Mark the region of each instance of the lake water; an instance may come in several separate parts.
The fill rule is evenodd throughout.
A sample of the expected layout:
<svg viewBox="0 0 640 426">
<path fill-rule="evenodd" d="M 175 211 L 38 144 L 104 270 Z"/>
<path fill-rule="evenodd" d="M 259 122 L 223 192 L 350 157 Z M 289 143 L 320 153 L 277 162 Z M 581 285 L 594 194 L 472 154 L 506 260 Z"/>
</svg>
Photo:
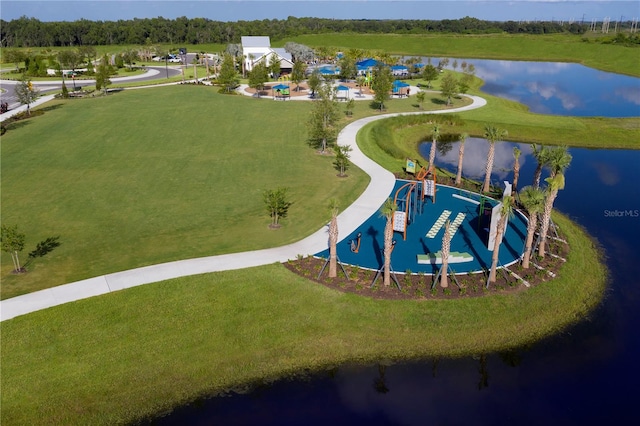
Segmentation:
<svg viewBox="0 0 640 426">
<path fill-rule="evenodd" d="M 486 93 L 519 102 L 528 106 L 531 112 L 556 115 L 620 117 L 631 117 L 640 116 L 640 79 L 594 69 L 572 63 L 534 62 L 467 59 L 458 59 L 457 71 L 461 71 L 461 65 L 463 61 L 474 65 L 477 77 L 481 78 L 485 83 L 482 89 Z M 432 64 L 437 65 L 440 59 L 432 59 Z M 452 69 L 453 59 L 447 68 Z"/>
<path fill-rule="evenodd" d="M 587 229 L 605 250 L 609 277 L 609 289 L 601 305 L 587 318 L 561 333 L 524 348 L 505 353 L 496 353 L 458 359 L 425 360 L 388 365 L 346 366 L 308 377 L 254 388 L 252 392 L 211 399 L 176 410 L 171 416 L 156 420 L 156 424 L 205 424 L 316 425 L 337 424 L 414 425 L 434 424 L 539 425 L 604 424 L 632 424 L 640 420 L 640 414 L 636 406 L 640 376 L 640 201 L 640 151 L 569 149 L 574 160 L 566 173 L 566 188 L 559 193 L 555 206 Z M 464 175 L 482 178 L 488 145 L 485 140 L 469 138 L 465 148 Z M 493 181 L 511 180 L 513 143 L 497 143 Z M 522 151 L 520 187 L 530 183 L 535 164 L 527 144 L 518 144 Z M 454 145 L 447 155 L 435 157 L 438 164 L 455 171 L 458 147 Z M 547 82 L 571 80 L 571 74 L 549 75 Z M 573 66 L 536 64 L 543 69 L 571 70 Z M 599 80 L 583 82 L 583 93 L 600 84 Z M 515 93 L 502 96 L 516 98 L 519 85 L 512 84 Z M 614 91 L 625 91 L 624 78 Z M 505 74 L 509 69 L 522 64 L 505 63 Z M 590 115 L 607 115 L 608 105 L 602 110 Z M 498 88 L 503 78 L 497 78 L 494 87 Z"/>
</svg>

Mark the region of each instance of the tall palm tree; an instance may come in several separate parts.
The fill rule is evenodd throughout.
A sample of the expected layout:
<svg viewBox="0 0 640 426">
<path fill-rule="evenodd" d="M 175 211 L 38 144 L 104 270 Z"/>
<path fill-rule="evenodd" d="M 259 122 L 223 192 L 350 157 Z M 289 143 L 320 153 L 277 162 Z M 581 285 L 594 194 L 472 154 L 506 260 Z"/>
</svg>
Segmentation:
<svg viewBox="0 0 640 426">
<path fill-rule="evenodd" d="M 534 172 L 533 181 L 532 185 L 534 189 L 538 189 L 540 185 L 541 174 L 543 167 L 547 165 L 550 150 L 546 147 L 541 145 L 531 144 L 532 153 L 537 162 L 536 168 Z"/>
<path fill-rule="evenodd" d="M 531 251 L 532 251 L 533 237 L 534 237 L 538 222 L 538 214 L 543 211 L 545 203 L 545 194 L 542 190 L 534 188 L 531 186 L 525 186 L 519 193 L 520 201 L 529 214 L 529 219 L 527 227 L 527 233 L 524 254 L 523 252 L 522 266 L 525 270 L 529 267 Z"/>
<path fill-rule="evenodd" d="M 514 176 L 512 185 L 512 189 L 513 193 L 517 193 L 517 187 L 519 178 L 520 170 L 520 163 L 519 159 L 522 152 L 518 147 L 514 147 L 513 149 L 514 163 L 513 170 Z"/>
<path fill-rule="evenodd" d="M 565 183 L 565 178 L 563 173 L 558 173 L 553 177 L 549 177 L 545 180 L 547 183 L 545 204 L 544 206 L 540 234 L 540 243 L 538 247 L 538 255 L 544 259 L 546 252 L 546 238 L 548 233 L 553 205 L 559 190 L 564 189 Z"/>
<path fill-rule="evenodd" d="M 490 182 L 493 165 L 494 161 L 495 153 L 495 142 L 503 139 L 507 135 L 507 131 L 503 129 L 500 129 L 493 125 L 489 124 L 485 126 L 484 138 L 485 137 L 489 143 L 489 150 L 487 158 L 486 168 L 485 173 L 485 178 L 483 187 L 482 192 L 488 192 L 490 189 Z"/>
<path fill-rule="evenodd" d="M 565 178 L 564 173 L 572 161 L 572 157 L 566 146 L 559 146 L 550 150 L 547 157 L 547 162 L 550 172 L 550 176 L 546 179 L 547 185 L 547 199 L 545 205 L 541 226 L 540 238 L 541 242 L 538 248 L 539 257 L 545 257 L 546 239 L 551 220 L 551 212 L 559 190 L 564 189 L 565 183 Z"/>
<path fill-rule="evenodd" d="M 569 154 L 567 146 L 557 146 L 550 150 L 548 156 L 548 160 L 547 164 L 550 172 L 550 176 L 553 177 L 559 173 L 563 173 L 569 166 L 572 160 L 571 154 Z"/>
<path fill-rule="evenodd" d="M 331 218 L 329 226 L 329 245 L 330 249 L 329 264 L 329 277 L 332 278 L 337 277 L 337 252 L 338 230 L 338 225 L 337 216 L 339 211 L 338 204 L 336 199 L 333 198 L 329 200 L 329 206 L 331 213 Z"/>
<path fill-rule="evenodd" d="M 456 186 L 460 186 L 461 184 L 461 180 L 463 161 L 465 145 L 465 142 L 468 137 L 468 133 L 462 133 L 460 136 L 460 144 L 458 158 L 457 173 L 455 181 Z"/>
<path fill-rule="evenodd" d="M 390 274 L 391 262 L 391 256 L 393 240 L 393 217 L 397 207 L 394 201 L 389 197 L 382 206 L 380 210 L 381 215 L 386 218 L 387 222 L 384 231 L 384 267 L 383 284 L 386 286 L 390 286 L 390 282 L 391 278 Z"/>
<path fill-rule="evenodd" d="M 440 284 L 442 288 L 448 288 L 448 261 L 450 250 L 450 243 L 451 239 L 450 232 L 450 222 L 451 221 L 447 220 L 445 226 L 445 230 L 442 241 L 441 255 L 442 259 L 442 267 L 440 275 Z"/>
<path fill-rule="evenodd" d="M 489 277 L 489 282 L 496 282 L 496 273 L 499 255 L 499 249 L 502 242 L 502 238 L 505 230 L 507 218 L 512 217 L 514 208 L 513 197 L 511 196 L 504 196 L 500 210 L 500 217 L 498 221 L 494 246 L 492 256 L 492 262 Z"/>
<path fill-rule="evenodd" d="M 432 144 L 430 148 L 429 161 L 429 168 L 435 171 L 435 167 L 434 163 L 435 159 L 437 142 L 440 137 L 440 127 L 437 123 L 433 128 L 431 133 L 432 139 Z"/>
</svg>

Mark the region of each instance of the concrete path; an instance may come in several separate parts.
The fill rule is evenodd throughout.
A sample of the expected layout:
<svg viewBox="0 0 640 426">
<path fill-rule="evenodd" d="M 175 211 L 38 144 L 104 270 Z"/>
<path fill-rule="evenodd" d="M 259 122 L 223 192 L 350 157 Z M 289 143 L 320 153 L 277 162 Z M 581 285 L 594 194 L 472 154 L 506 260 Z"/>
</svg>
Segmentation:
<svg viewBox="0 0 640 426">
<path fill-rule="evenodd" d="M 258 266 L 295 259 L 299 255 L 312 255 L 327 248 L 328 244 L 327 227 L 324 227 L 308 237 L 289 245 L 267 249 L 170 262 L 109 274 L 55 287 L 0 301 L 0 322 L 35 311 L 136 286 L 153 283 L 179 277 Z M 391 193 L 395 183 L 394 175 L 364 155 L 357 146 L 356 135 L 363 126 L 374 121 L 398 115 L 424 114 L 425 112 L 389 114 L 368 117 L 355 121 L 344 128 L 338 136 L 338 144 L 352 147 L 351 162 L 370 175 L 371 181 L 361 196 L 338 216 L 338 224 L 340 235 L 348 235 L 370 216 L 376 213 Z M 487 104 L 483 98 L 471 96 L 473 103 L 468 106 L 454 109 L 435 111 L 429 113 L 451 113 L 478 108 Z"/>
</svg>

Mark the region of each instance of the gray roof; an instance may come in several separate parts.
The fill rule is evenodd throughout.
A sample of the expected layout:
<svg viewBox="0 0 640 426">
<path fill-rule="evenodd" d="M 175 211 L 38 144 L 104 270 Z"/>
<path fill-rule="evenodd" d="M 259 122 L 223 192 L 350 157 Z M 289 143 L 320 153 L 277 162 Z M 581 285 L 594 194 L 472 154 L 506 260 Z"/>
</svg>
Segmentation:
<svg viewBox="0 0 640 426">
<path fill-rule="evenodd" d="M 292 61 L 292 57 L 290 53 L 288 52 L 283 48 L 272 48 L 272 50 L 276 53 L 282 58 L 287 60 L 291 62 Z"/>
<path fill-rule="evenodd" d="M 267 36 L 242 36 L 241 41 L 242 47 L 270 47 L 270 38 Z"/>
</svg>

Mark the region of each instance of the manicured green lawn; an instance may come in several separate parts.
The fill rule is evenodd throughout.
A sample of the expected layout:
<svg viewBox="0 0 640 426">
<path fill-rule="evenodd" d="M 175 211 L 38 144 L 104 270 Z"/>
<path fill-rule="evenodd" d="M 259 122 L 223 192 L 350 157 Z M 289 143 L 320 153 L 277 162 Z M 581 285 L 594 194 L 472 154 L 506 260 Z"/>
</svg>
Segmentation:
<svg viewBox="0 0 640 426">
<path fill-rule="evenodd" d="M 310 107 L 308 103 L 278 102 L 219 95 L 213 87 L 176 86 L 159 89 L 127 91 L 99 99 L 76 100 L 47 104 L 47 114 L 35 119 L 16 123 L 2 138 L 2 223 L 15 224 L 28 236 L 23 257 L 46 237 L 60 235 L 61 246 L 29 267 L 29 273 L 19 276 L 12 275 L 9 256 L 2 252 L 2 298 L 107 273 L 166 261 L 277 246 L 299 240 L 325 224 L 329 217 L 328 200 L 334 197 L 345 207 L 364 190 L 369 178 L 356 168 L 349 170 L 349 179 L 338 178 L 332 163 L 333 156 L 320 156 L 306 144 L 306 122 Z M 290 198 L 294 203 L 282 228 L 276 231 L 267 228 L 270 221 L 262 200 L 263 190 L 290 187 Z"/>
<path fill-rule="evenodd" d="M 482 353 L 525 344 L 555 332 L 583 316 L 599 302 L 604 289 L 604 271 L 594 259 L 599 258 L 590 240 L 572 223 L 560 216 L 554 219 L 568 236 L 573 249 L 558 279 L 517 294 L 448 301 L 380 301 L 334 291 L 297 276 L 280 265 L 188 277 L 140 287 L 41 311 L 2 322 L 2 425 L 32 425 L 46 418 L 49 424 L 79 425 L 125 423 L 167 410 L 174 406 L 249 381 L 282 377 L 308 368 L 313 370 L 346 362 L 371 362 L 382 359 L 453 356 Z"/>
<path fill-rule="evenodd" d="M 554 218 L 567 235 L 573 249 L 557 280 L 519 294 L 453 301 L 376 301 L 332 291 L 296 276 L 279 265 L 176 279 L 60 306 L 0 323 L 2 342 L 2 424 L 38 424 L 45 418 L 52 424 L 109 424 L 130 422 L 208 394 L 257 379 L 279 378 L 306 368 L 315 369 L 350 361 L 463 355 L 493 351 L 528 343 L 557 331 L 584 316 L 602 298 L 605 277 L 592 242 L 572 223 L 559 216 Z M 18 277 L 7 274 L 8 256 L 2 253 L 2 297 L 122 269 L 170 260 L 274 246 L 298 240 L 328 221 L 327 199 L 337 196 L 345 206 L 363 191 L 368 178 L 352 168 L 349 179 L 336 179 L 331 157 L 319 156 L 305 145 L 305 124 L 311 106 L 305 103 L 262 101 L 217 95 L 212 88 L 182 86 L 124 92 L 109 97 L 48 104 L 45 116 L 16 124 L 2 139 L 2 223 L 17 223 L 28 236 L 26 252 L 47 236 L 60 235 L 63 245 L 31 266 L 28 274 Z M 488 108 L 462 115 L 471 129 L 496 121 L 512 134 L 546 127 L 541 142 L 554 143 L 565 134 L 588 124 L 613 136 L 608 140 L 621 141 L 638 129 L 638 121 L 559 118 L 527 114 L 521 106 L 491 99 Z M 295 203 L 282 229 L 269 232 L 261 200 L 261 190 L 288 185 Z M 415 99 L 388 102 L 388 112 L 415 111 Z M 358 103 L 354 118 L 375 114 L 366 103 Z M 358 136 L 366 150 L 366 132 Z M 595 143 L 607 147 L 604 137 Z"/>
<path fill-rule="evenodd" d="M 45 105 L 46 115 L 11 125 L 2 142 L 2 215 L 4 224 L 17 224 L 27 237 L 23 258 L 44 238 L 59 235 L 62 246 L 28 266 L 28 274 L 12 275 L 10 257 L 2 251 L 2 299 L 111 272 L 174 260 L 272 247 L 297 241 L 323 226 L 329 220 L 328 199 L 337 198 L 341 206 L 347 206 L 364 190 L 369 178 L 356 168 L 351 168 L 347 179 L 336 177 L 332 155 L 320 156 L 306 144 L 306 126 L 311 106 L 309 102 L 274 102 L 268 97 L 262 100 L 217 94 L 217 88 L 187 85 L 121 92 L 104 98 L 58 101 Z M 262 191 L 288 186 L 293 204 L 282 228 L 276 231 L 268 229 L 269 219 L 262 200 Z M 413 99 L 389 100 L 386 112 L 418 111 Z M 344 122 L 380 112 L 372 109 L 369 102 L 357 102 L 353 117 Z M 442 109 L 437 94 L 433 94 L 424 109 Z M 458 99 L 453 106 L 469 103 L 469 99 Z"/>
</svg>

